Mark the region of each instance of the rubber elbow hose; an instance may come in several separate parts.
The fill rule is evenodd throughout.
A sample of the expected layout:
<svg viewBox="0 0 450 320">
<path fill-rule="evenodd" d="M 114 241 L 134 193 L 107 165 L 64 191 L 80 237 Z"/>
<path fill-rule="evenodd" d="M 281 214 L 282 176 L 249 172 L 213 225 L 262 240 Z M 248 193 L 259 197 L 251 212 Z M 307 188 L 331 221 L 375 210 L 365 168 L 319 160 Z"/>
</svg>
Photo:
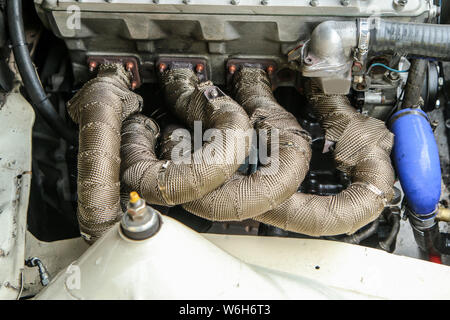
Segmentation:
<svg viewBox="0 0 450 320">
<path fill-rule="evenodd" d="M 436 210 L 440 198 L 441 190 L 441 173 L 439 155 L 437 144 L 429 122 L 425 112 L 417 108 L 407 108 L 399 111 L 393 115 L 390 121 L 391 125 L 391 129 L 395 136 L 393 152 L 395 166 L 398 174 L 399 179 L 407 201 L 408 206 L 415 214 L 422 215 L 428 215 Z"/>
</svg>

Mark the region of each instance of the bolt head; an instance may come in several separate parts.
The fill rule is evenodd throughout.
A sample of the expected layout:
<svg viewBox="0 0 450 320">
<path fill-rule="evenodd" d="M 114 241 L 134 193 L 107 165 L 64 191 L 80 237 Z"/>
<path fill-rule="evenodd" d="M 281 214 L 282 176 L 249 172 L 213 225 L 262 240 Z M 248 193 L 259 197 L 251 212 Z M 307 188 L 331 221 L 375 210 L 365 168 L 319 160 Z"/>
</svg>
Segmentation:
<svg viewBox="0 0 450 320">
<path fill-rule="evenodd" d="M 158 65 L 158 69 L 160 73 L 162 73 L 167 69 L 167 65 L 165 63 L 161 63 Z"/>
<path fill-rule="evenodd" d="M 93 61 L 89 62 L 89 69 L 92 73 L 96 68 L 97 66 L 97 62 Z"/>
<path fill-rule="evenodd" d="M 273 65 L 269 65 L 266 70 L 267 74 L 270 75 L 274 72 L 275 69 Z"/>
<path fill-rule="evenodd" d="M 204 68 L 204 65 L 202 64 L 197 64 L 195 68 L 196 73 L 200 73 L 203 72 Z"/>
<path fill-rule="evenodd" d="M 319 1 L 317 0 L 312 0 L 308 3 L 312 6 L 314 6 L 314 7 L 319 5 Z"/>
<path fill-rule="evenodd" d="M 230 65 L 228 69 L 228 71 L 230 74 L 234 74 L 236 70 L 236 66 L 234 65 Z"/>
<path fill-rule="evenodd" d="M 126 65 L 126 69 L 127 71 L 131 71 L 133 68 L 134 64 L 131 62 L 127 62 Z"/>
</svg>

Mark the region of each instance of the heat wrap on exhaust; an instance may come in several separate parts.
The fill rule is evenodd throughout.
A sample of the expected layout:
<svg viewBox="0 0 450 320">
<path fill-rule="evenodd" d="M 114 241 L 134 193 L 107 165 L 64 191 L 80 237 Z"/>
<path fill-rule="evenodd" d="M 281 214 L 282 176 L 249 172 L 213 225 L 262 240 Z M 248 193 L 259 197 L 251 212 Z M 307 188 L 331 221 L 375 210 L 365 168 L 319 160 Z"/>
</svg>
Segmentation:
<svg viewBox="0 0 450 320">
<path fill-rule="evenodd" d="M 202 148 L 192 153 L 184 154 L 179 159 L 159 160 L 155 152 L 156 140 L 159 134 L 156 123 L 143 115 L 133 116 L 125 123 L 122 132 L 122 180 L 127 187 L 138 192 L 150 203 L 164 205 L 175 205 L 198 199 L 218 187 L 231 177 L 248 155 L 248 148 L 239 136 L 239 132 L 245 132 L 251 128 L 249 118 L 240 105 L 224 94 L 210 82 L 199 83 L 197 76 L 190 69 L 175 69 L 166 71 L 162 77 L 162 82 L 168 104 L 172 111 L 176 115 L 190 128 L 194 128 L 194 121 L 201 121 L 203 127 L 216 130 L 224 140 L 214 139 L 203 143 Z"/>
<path fill-rule="evenodd" d="M 131 114 L 140 110 L 142 105 L 142 98 L 128 89 L 130 85 L 130 75 L 120 64 L 105 64 L 100 66 L 97 77 L 85 84 L 67 104 L 68 113 L 75 122 L 79 124 L 78 181 L 78 219 L 81 232 L 84 238 L 91 243 L 97 239 L 120 219 L 122 213 L 119 200 L 120 185 L 119 181 L 120 157 L 120 133 L 123 120 Z"/>
</svg>

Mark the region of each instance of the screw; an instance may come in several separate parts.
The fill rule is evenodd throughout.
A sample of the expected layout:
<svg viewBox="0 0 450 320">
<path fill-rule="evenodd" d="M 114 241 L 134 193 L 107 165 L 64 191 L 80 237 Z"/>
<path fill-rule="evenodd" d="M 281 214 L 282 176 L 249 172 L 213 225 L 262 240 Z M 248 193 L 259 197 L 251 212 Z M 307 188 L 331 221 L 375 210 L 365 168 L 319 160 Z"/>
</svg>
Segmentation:
<svg viewBox="0 0 450 320">
<path fill-rule="evenodd" d="M 238 5 L 240 1 L 238 0 L 231 0 L 231 4 L 234 5 Z"/>
<path fill-rule="evenodd" d="M 90 72 L 92 72 L 96 69 L 97 65 L 97 62 L 93 61 L 90 61 L 89 64 L 89 68 Z"/>
<path fill-rule="evenodd" d="M 312 0 L 308 3 L 312 6 L 314 6 L 314 7 L 319 5 L 319 1 L 317 0 Z"/>
<path fill-rule="evenodd" d="M 275 69 L 273 65 L 270 65 L 268 66 L 266 71 L 268 75 L 271 75 L 273 73 L 274 69 Z"/>
<path fill-rule="evenodd" d="M 126 69 L 127 71 L 131 71 L 132 70 L 134 65 L 133 64 L 132 62 L 127 62 L 126 65 Z"/>
<path fill-rule="evenodd" d="M 346 6 L 348 6 L 350 2 L 349 0 L 341 0 L 340 3 L 341 1 L 341 5 Z"/>
<path fill-rule="evenodd" d="M 228 71 L 230 74 L 234 74 L 236 70 L 236 66 L 234 65 L 230 65 L 228 69 Z"/>
<path fill-rule="evenodd" d="M 159 63 L 158 68 L 159 72 L 162 73 L 167 69 L 167 65 L 163 63 Z"/>
<path fill-rule="evenodd" d="M 204 65 L 202 64 L 197 64 L 195 68 L 196 73 L 200 73 L 203 72 L 204 68 Z"/>
</svg>

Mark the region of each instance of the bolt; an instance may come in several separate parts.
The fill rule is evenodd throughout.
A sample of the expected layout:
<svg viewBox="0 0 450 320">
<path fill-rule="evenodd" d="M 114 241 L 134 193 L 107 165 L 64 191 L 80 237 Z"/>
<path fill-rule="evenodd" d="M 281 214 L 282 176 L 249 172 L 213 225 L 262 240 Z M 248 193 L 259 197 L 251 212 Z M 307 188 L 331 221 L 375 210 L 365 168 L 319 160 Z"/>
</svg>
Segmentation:
<svg viewBox="0 0 450 320">
<path fill-rule="evenodd" d="M 228 71 L 230 74 L 234 74 L 236 70 L 236 66 L 234 65 L 230 65 L 228 69 Z"/>
<path fill-rule="evenodd" d="M 134 65 L 133 64 L 132 62 L 127 62 L 126 65 L 126 69 L 127 71 L 131 71 L 132 70 Z"/>
<path fill-rule="evenodd" d="M 195 68 L 196 73 L 200 73 L 203 72 L 204 68 L 204 65 L 202 64 L 197 64 Z"/>
<path fill-rule="evenodd" d="M 356 87 L 358 90 L 364 90 L 366 87 L 364 84 L 360 83 L 358 83 Z"/>
<path fill-rule="evenodd" d="M 238 0 L 231 0 L 231 4 L 234 5 L 238 5 L 240 1 Z"/>
<path fill-rule="evenodd" d="M 159 63 L 158 68 L 159 72 L 162 73 L 167 69 L 167 65 L 163 63 Z"/>
<path fill-rule="evenodd" d="M 360 72 L 362 69 L 362 65 L 361 63 L 356 61 L 356 63 L 355 61 L 352 67 L 352 71 L 355 72 Z"/>
<path fill-rule="evenodd" d="M 273 65 L 270 65 L 268 66 L 266 71 L 268 75 L 270 75 L 274 72 L 274 68 L 275 69 Z"/>
<path fill-rule="evenodd" d="M 437 109 L 441 108 L 440 107 L 440 100 L 438 100 L 440 99 L 436 100 L 435 107 Z"/>
<path fill-rule="evenodd" d="M 314 7 L 319 5 L 319 1 L 317 0 L 312 0 L 308 3 L 312 6 L 314 6 Z"/>
<path fill-rule="evenodd" d="M 340 1 L 341 5 L 346 6 L 348 6 L 350 2 L 349 0 L 342 0 Z"/>
<path fill-rule="evenodd" d="M 391 71 L 389 74 L 390 79 L 394 80 L 398 80 L 400 76 L 399 75 L 397 72 Z"/>
<path fill-rule="evenodd" d="M 394 0 L 394 6 L 399 7 L 405 7 L 408 2 L 408 0 Z"/>
<path fill-rule="evenodd" d="M 90 61 L 89 64 L 89 68 L 90 72 L 92 72 L 96 69 L 97 65 L 97 62 L 93 61 Z"/>
<path fill-rule="evenodd" d="M 308 65 L 312 65 L 313 63 L 313 59 L 311 57 L 307 56 L 306 58 L 305 56 L 304 63 Z"/>
</svg>

